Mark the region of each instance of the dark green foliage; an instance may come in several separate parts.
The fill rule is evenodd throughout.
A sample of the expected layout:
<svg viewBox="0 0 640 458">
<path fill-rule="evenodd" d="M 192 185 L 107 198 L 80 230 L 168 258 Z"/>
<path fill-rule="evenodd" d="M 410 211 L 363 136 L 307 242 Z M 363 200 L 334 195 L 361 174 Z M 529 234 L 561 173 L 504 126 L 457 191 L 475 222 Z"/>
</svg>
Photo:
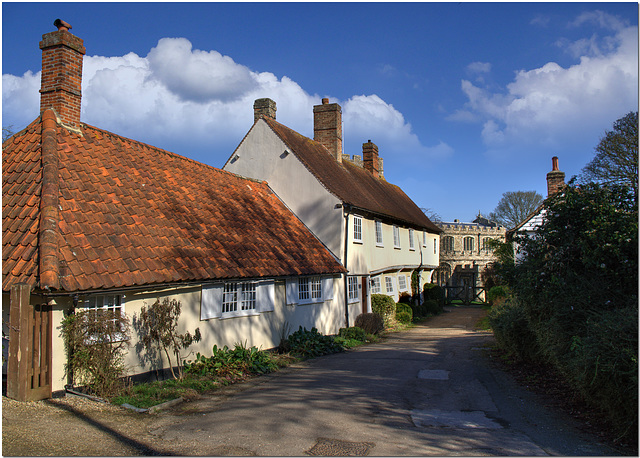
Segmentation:
<svg viewBox="0 0 640 458">
<path fill-rule="evenodd" d="M 355 326 L 353 327 L 345 328 L 341 328 L 338 334 L 334 340 L 339 344 L 346 348 L 349 348 L 361 345 L 367 342 L 372 342 L 378 339 L 371 334 L 369 334 L 363 329 Z"/>
<path fill-rule="evenodd" d="M 377 313 L 365 313 L 357 316 L 355 322 L 355 326 L 361 328 L 369 334 L 375 335 L 381 332 L 384 328 L 384 322 L 382 317 Z"/>
<path fill-rule="evenodd" d="M 202 376 L 209 375 L 224 377 L 229 376 L 236 377 L 254 374 L 262 374 L 271 372 L 277 370 L 278 366 L 269 352 L 259 350 L 256 346 L 248 348 L 240 344 L 236 344 L 234 348 L 230 349 L 226 346 L 219 348 L 215 344 L 212 350 L 212 356 L 208 357 L 197 353 L 195 361 L 189 361 L 185 362 L 185 372 Z"/>
<path fill-rule="evenodd" d="M 380 294 L 372 294 L 371 298 L 372 306 L 372 312 L 379 314 L 383 318 L 384 326 L 389 326 L 395 318 L 395 302 L 393 298 L 389 296 Z"/>
<path fill-rule="evenodd" d="M 509 293 L 508 287 L 504 286 L 494 286 L 487 292 L 487 299 L 489 303 L 493 305 L 497 302 L 503 301 L 508 297 Z"/>
<path fill-rule="evenodd" d="M 444 305 L 444 289 L 436 284 L 430 284 L 428 283 L 424 285 L 424 300 L 427 301 L 432 300 L 437 302 L 442 305 Z"/>
<path fill-rule="evenodd" d="M 410 323 L 413 318 L 413 313 L 412 309 L 409 305 L 405 303 L 399 302 L 396 306 L 396 319 L 403 323 Z"/>
<path fill-rule="evenodd" d="M 551 196 L 545 203 L 547 211 L 544 223 L 532 237 L 520 237 L 516 239 L 523 257 L 515 265 L 501 264 L 501 273 L 516 299 L 504 310 L 492 311 L 492 324 L 498 342 L 506 348 L 524 357 L 536 357 L 554 366 L 594 406 L 609 414 L 620 435 L 637 435 L 638 402 L 637 367 L 638 361 L 638 210 L 635 201 L 635 191 L 627 187 L 615 185 L 603 186 L 590 183 L 576 187 L 571 181 L 563 192 Z M 523 333 L 532 337 L 521 339 Z"/>
<path fill-rule="evenodd" d="M 126 368 L 124 362 L 129 336 L 130 323 L 128 319 L 121 314 L 106 310 L 81 310 L 72 315 L 69 315 L 63 320 L 61 330 L 67 353 L 67 363 L 65 367 L 67 374 L 73 373 L 75 385 L 85 385 L 91 393 L 103 397 L 110 397 L 122 389 L 123 385 L 122 377 L 126 376 Z"/>
<path fill-rule="evenodd" d="M 506 302 L 499 305 L 493 306 L 487 316 L 498 345 L 510 355 L 520 360 L 527 359 L 536 359 L 539 353 L 539 348 L 534 334 L 530 327 L 529 321 L 522 306 L 516 302 Z"/>
<path fill-rule="evenodd" d="M 321 335 L 315 327 L 309 331 L 299 326 L 299 330 L 291 334 L 280 346 L 280 350 L 288 351 L 297 356 L 305 359 L 338 352 L 345 350 L 340 344 L 336 343 L 333 337 Z"/>
<path fill-rule="evenodd" d="M 442 313 L 443 309 L 442 305 L 438 302 L 435 300 L 428 300 L 424 302 L 423 307 L 425 314 L 424 316 L 432 315 L 436 315 Z"/>
</svg>

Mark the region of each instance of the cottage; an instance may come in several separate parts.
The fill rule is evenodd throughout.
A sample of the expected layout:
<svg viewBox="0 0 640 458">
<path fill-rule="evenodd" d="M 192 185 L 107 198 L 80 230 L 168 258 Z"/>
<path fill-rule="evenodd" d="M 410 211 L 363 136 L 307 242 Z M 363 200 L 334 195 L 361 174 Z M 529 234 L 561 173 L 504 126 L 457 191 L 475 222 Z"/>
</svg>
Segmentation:
<svg viewBox="0 0 640 458">
<path fill-rule="evenodd" d="M 43 63 L 40 114 L 31 124 L 3 143 L 3 336 L 9 336 L 7 395 L 21 400 L 45 398 L 66 385 L 64 366 L 66 358 L 59 328 L 64 316 L 79 308 L 111 309 L 133 317 L 143 306 L 168 297 L 182 302 L 181 330 L 200 328 L 203 340 L 189 349 L 209 354 L 213 345 L 233 345 L 240 342 L 265 348 L 276 347 L 283 336 L 301 326 L 318 328 L 322 333 L 335 333 L 343 324 L 343 311 L 338 282 L 345 268 L 315 235 L 292 213 L 265 181 L 245 178 L 80 122 L 83 40 L 69 33 L 70 25 L 57 20 L 58 30 L 42 36 Z M 126 362 L 132 375 L 167 367 L 166 359 L 149 360 L 133 350 L 138 339 L 134 331 Z"/>
<path fill-rule="evenodd" d="M 343 154 L 342 141 L 342 117 L 340 105 L 323 99 L 321 104 L 314 107 L 314 139 L 308 138 L 276 121 L 276 103 L 270 99 L 257 99 L 254 104 L 254 124 L 224 166 L 224 170 L 267 181 L 286 204 L 347 268 L 349 274 L 344 274 L 341 287 L 345 300 L 345 323 L 352 324 L 357 315 L 371 310 L 371 293 L 388 294 L 397 300 L 401 293 L 411 293 L 413 272 L 421 290 L 424 283 L 431 281 L 431 273 L 438 267 L 439 235 L 441 231 L 399 187 L 387 182 L 383 175 L 383 162 L 376 145 L 369 140 L 363 144 L 362 156 Z"/>
</svg>

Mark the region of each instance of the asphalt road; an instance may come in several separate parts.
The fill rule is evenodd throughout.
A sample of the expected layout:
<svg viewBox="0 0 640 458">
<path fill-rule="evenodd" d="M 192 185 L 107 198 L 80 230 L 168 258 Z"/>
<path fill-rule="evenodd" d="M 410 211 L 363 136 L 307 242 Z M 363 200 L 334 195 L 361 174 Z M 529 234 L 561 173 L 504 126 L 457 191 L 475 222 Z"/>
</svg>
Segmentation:
<svg viewBox="0 0 640 458">
<path fill-rule="evenodd" d="M 489 364 L 487 350 L 492 334 L 474 330 L 474 325 L 484 312 L 476 308 L 454 308 L 424 325 L 392 336 L 381 343 L 363 347 L 351 352 L 323 357 L 259 380 L 222 400 L 213 398 L 183 405 L 150 432 L 157 438 L 185 453 L 202 455 L 251 454 L 272 456 L 316 454 L 321 455 L 383 455 L 387 456 L 468 455 L 616 455 L 616 451 L 594 442 L 579 433 L 571 418 L 545 410 L 531 393 L 522 390 L 507 376 Z"/>
<path fill-rule="evenodd" d="M 491 364 L 487 347 L 492 338 L 490 333 L 475 330 L 474 325 L 484 312 L 477 308 L 455 308 L 409 331 L 394 334 L 379 343 L 293 365 L 278 372 L 225 388 L 194 401 L 182 404 L 156 414 L 137 414 L 110 406 L 103 410 L 48 401 L 47 408 L 55 409 L 55 415 L 40 410 L 37 419 L 22 423 L 27 414 L 13 413 L 6 408 L 18 405 L 3 398 L 3 455 L 124 455 L 157 454 L 214 456 L 223 455 L 302 456 L 306 455 L 343 456 L 386 456 L 597 455 L 615 455 L 619 453 L 580 433 L 571 417 L 544 408 L 535 395 L 521 388 L 509 377 Z"/>
</svg>

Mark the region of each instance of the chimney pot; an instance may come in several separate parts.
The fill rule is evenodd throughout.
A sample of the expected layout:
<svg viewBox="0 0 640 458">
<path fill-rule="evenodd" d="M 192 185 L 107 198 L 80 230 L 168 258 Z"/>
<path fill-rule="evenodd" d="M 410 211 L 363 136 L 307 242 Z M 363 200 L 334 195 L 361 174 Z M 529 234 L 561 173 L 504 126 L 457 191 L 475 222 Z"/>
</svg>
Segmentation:
<svg viewBox="0 0 640 458">
<path fill-rule="evenodd" d="M 565 178 L 565 173 L 559 170 L 558 161 L 558 157 L 554 156 L 552 159 L 552 170 L 547 175 L 547 181 L 548 197 L 560 191 L 565 184 L 564 180 Z"/>
<path fill-rule="evenodd" d="M 56 19 L 54 22 L 54 26 L 58 28 L 58 30 L 68 31 L 73 28 L 72 27 L 72 26 L 66 22 L 60 19 Z"/>
<path fill-rule="evenodd" d="M 322 104 L 325 105 L 329 103 L 329 99 L 327 98 L 323 98 L 322 100 Z"/>
</svg>

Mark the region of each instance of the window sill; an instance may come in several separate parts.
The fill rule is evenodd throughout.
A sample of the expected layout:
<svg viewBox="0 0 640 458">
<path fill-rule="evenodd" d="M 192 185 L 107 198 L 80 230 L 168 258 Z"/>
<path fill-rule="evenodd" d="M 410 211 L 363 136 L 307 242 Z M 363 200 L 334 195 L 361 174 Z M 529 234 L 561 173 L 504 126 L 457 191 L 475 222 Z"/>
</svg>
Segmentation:
<svg viewBox="0 0 640 458">
<path fill-rule="evenodd" d="M 363 243 L 363 241 L 361 240 L 353 240 L 353 244 L 358 244 L 362 245 Z"/>
<path fill-rule="evenodd" d="M 259 316 L 261 313 L 257 311 L 252 311 L 248 312 L 232 312 L 224 313 L 218 318 L 221 320 L 229 319 L 234 318 L 238 318 L 250 316 Z"/>
</svg>

